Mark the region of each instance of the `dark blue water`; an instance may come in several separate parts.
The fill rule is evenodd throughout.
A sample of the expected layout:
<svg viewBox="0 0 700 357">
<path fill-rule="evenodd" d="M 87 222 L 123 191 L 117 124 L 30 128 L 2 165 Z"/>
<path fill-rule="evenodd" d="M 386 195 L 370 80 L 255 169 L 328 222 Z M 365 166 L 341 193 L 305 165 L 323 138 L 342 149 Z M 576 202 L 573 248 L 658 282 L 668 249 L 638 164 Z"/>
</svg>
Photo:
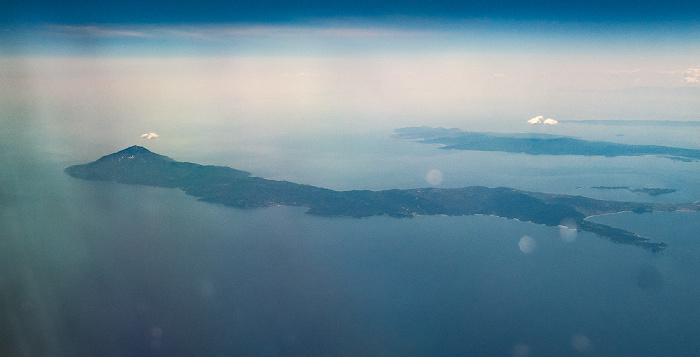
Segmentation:
<svg viewBox="0 0 700 357">
<path fill-rule="evenodd" d="M 244 211 L 196 201 L 181 191 L 75 180 L 59 172 L 29 185 L 39 191 L 13 194 L 16 199 L 5 198 L 2 208 L 2 338 L 1 355 L 106 356 L 353 356 L 360 355 L 433 356 L 446 355 L 513 356 L 579 355 L 614 356 L 696 355 L 700 349 L 700 307 L 698 213 L 599 216 L 595 220 L 666 240 L 670 247 L 660 255 L 579 232 L 570 243 L 564 240 L 559 229 L 493 217 L 418 217 L 410 220 L 381 217 L 362 219 L 312 217 L 299 208 L 279 207 Z M 536 244 L 523 251 L 519 244 L 525 235 Z"/>
</svg>

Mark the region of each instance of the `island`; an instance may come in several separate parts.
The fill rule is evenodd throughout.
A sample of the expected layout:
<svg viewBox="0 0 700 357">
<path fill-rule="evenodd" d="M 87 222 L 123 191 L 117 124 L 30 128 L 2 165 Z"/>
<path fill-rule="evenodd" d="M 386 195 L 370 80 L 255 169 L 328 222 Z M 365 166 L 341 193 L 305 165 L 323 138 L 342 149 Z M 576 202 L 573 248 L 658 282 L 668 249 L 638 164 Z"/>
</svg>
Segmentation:
<svg viewBox="0 0 700 357">
<path fill-rule="evenodd" d="M 613 242 L 634 245 L 656 252 L 663 250 L 667 245 L 661 242 L 657 243 L 631 232 L 591 222 L 585 218 L 592 216 L 626 211 L 641 212 L 664 211 L 700 211 L 700 203 L 672 204 L 608 201 L 576 196 L 526 191 L 503 187 L 491 188 L 487 187 L 394 189 L 378 191 L 363 190 L 339 191 L 284 181 L 270 180 L 253 176 L 248 172 L 227 167 L 207 165 L 176 161 L 168 157 L 154 153 L 141 146 L 133 146 L 118 152 L 104 156 L 91 163 L 71 166 L 64 171 L 72 177 L 88 180 L 114 181 L 119 183 L 181 189 L 187 194 L 197 197 L 203 201 L 241 208 L 269 207 L 277 205 L 300 206 L 308 208 L 307 213 L 322 216 L 345 216 L 361 218 L 380 215 L 396 217 L 412 217 L 422 215 L 491 215 L 551 226 L 564 226 L 608 238 Z"/>
<path fill-rule="evenodd" d="M 700 150 L 654 145 L 637 145 L 600 141 L 591 141 L 570 137 L 539 133 L 517 133 L 513 134 L 481 132 L 469 132 L 454 128 L 436 128 L 423 126 L 400 128 L 395 130 L 395 137 L 414 140 L 421 143 L 430 144 L 439 144 L 441 149 L 467 150 L 478 151 L 494 151 L 535 155 L 569 155 L 614 157 L 621 156 L 635 156 L 652 155 L 685 162 L 696 161 L 700 159 Z"/>
<path fill-rule="evenodd" d="M 657 188 L 634 188 L 623 186 L 595 186 L 591 189 L 608 190 L 625 190 L 629 191 L 633 193 L 641 194 L 645 194 L 649 196 L 657 196 L 677 192 L 677 189 Z"/>
</svg>

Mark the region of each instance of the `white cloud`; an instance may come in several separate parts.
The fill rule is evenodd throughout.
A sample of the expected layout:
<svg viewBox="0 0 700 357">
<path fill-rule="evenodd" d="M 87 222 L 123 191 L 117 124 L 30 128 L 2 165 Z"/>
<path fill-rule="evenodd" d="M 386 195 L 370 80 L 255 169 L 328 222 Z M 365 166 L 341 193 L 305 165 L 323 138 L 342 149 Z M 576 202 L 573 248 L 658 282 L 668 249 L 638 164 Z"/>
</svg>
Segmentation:
<svg viewBox="0 0 700 357">
<path fill-rule="evenodd" d="M 683 72 L 684 77 L 683 80 L 684 83 L 700 83 L 700 68 L 689 68 Z"/>
<path fill-rule="evenodd" d="M 544 119 L 544 116 L 539 115 L 541 116 L 538 116 L 534 117 L 527 121 L 529 124 L 536 125 L 542 124 L 549 125 L 556 125 L 560 123 L 556 120 L 551 118 Z"/>
<path fill-rule="evenodd" d="M 534 117 L 527 121 L 530 124 L 541 124 L 544 117 L 540 115 L 541 116 L 538 116 Z"/>
<path fill-rule="evenodd" d="M 507 75 L 504 73 L 496 73 L 495 72 L 494 77 L 501 78 L 505 77 Z"/>
<path fill-rule="evenodd" d="M 159 137 L 159 135 L 153 132 L 149 132 L 151 133 L 146 133 L 141 135 L 142 138 L 149 139 L 150 141 L 150 139 Z"/>
</svg>

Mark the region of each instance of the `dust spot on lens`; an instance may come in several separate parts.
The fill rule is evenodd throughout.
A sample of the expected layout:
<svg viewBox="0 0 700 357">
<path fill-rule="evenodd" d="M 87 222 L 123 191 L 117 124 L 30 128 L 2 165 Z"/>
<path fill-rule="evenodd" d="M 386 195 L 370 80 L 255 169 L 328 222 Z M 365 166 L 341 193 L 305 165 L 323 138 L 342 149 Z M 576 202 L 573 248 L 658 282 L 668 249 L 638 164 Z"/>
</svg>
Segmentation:
<svg viewBox="0 0 700 357">
<path fill-rule="evenodd" d="M 152 349 L 160 349 L 162 346 L 162 341 L 157 339 L 156 340 L 152 340 L 150 344 Z"/>
<path fill-rule="evenodd" d="M 152 349 L 160 349 L 162 345 L 162 341 L 161 339 L 163 335 L 163 331 L 161 327 L 157 326 L 152 326 L 149 332 L 151 338 L 151 342 L 150 344 Z"/>
<path fill-rule="evenodd" d="M 573 242 L 577 238 L 577 234 L 578 226 L 574 220 L 570 219 L 566 219 L 561 222 L 559 227 L 560 231 L 560 236 L 562 240 L 568 243 Z"/>
<path fill-rule="evenodd" d="M 150 333 L 151 337 L 156 338 L 161 338 L 163 334 L 163 329 L 158 326 L 153 326 L 152 328 L 151 326 Z"/>
<path fill-rule="evenodd" d="M 575 334 L 572 338 L 572 345 L 575 350 L 579 353 L 587 353 L 592 351 L 593 347 L 592 343 L 589 337 L 582 334 Z"/>
<path fill-rule="evenodd" d="M 214 290 L 214 287 L 212 282 L 208 280 L 206 280 L 201 282 L 201 287 L 200 285 L 201 291 L 201 295 L 206 298 L 210 298 L 213 294 Z"/>
<path fill-rule="evenodd" d="M 439 170 L 434 169 L 430 171 L 429 171 L 426 176 L 426 180 L 430 186 L 436 186 L 442 183 L 443 179 L 443 175 L 441 171 Z"/>
<path fill-rule="evenodd" d="M 660 272 L 656 267 L 651 265 L 647 265 L 639 269 L 636 276 L 636 282 L 637 286 L 643 289 L 648 290 L 659 290 L 663 285 L 663 278 Z"/>
<path fill-rule="evenodd" d="M 566 227 L 560 227 L 560 235 L 561 239 L 565 242 L 570 243 L 576 240 L 577 234 L 577 230 Z"/>
<path fill-rule="evenodd" d="M 536 243 L 534 239 L 528 236 L 524 236 L 520 239 L 519 244 L 519 246 L 520 250 L 524 253 L 531 253 L 535 250 L 536 246 Z"/>
<path fill-rule="evenodd" d="M 515 357 L 527 357 L 531 355 L 531 347 L 525 344 L 518 344 L 513 347 L 512 352 L 512 356 Z"/>
</svg>

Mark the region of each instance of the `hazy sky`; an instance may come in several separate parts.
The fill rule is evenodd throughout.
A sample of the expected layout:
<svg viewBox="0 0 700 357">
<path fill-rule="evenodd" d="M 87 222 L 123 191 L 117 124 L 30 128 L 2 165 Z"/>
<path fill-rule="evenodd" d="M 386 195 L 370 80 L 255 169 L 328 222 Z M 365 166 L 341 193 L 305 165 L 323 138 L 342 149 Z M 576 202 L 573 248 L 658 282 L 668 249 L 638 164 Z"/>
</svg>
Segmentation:
<svg viewBox="0 0 700 357">
<path fill-rule="evenodd" d="M 411 125 L 455 126 L 468 130 L 522 131 L 528 118 L 541 115 L 559 120 L 606 119 L 699 120 L 700 104 L 700 23 L 697 19 L 700 7 L 696 2 L 562 2 L 534 1 L 524 5 L 513 1 L 479 2 L 416 1 L 354 2 L 211 1 L 197 2 L 65 2 L 33 1 L 8 4 L 0 17 L 0 96 L 7 111 L 3 120 L 32 124 L 30 139 L 67 146 L 79 143 L 119 148 L 146 133 L 159 133 L 155 140 L 180 144 L 234 140 L 263 141 L 298 135 L 380 131 Z"/>
</svg>

